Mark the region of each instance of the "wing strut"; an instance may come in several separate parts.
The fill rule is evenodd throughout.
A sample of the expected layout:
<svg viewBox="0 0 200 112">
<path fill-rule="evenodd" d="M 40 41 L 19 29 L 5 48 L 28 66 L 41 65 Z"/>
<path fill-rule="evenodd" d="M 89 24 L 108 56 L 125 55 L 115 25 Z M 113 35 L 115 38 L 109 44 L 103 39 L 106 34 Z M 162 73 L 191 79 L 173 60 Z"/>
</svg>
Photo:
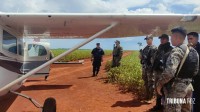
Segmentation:
<svg viewBox="0 0 200 112">
<path fill-rule="evenodd" d="M 10 89 L 15 85 L 22 82 L 24 80 L 30 76 L 34 74 L 40 70 L 51 64 L 64 56 L 65 56 L 77 49 L 88 43 L 96 38 L 102 34 L 108 31 L 112 28 L 116 26 L 118 24 L 117 22 L 113 22 L 113 23 L 104 29 L 102 30 L 90 37 L 86 40 L 79 44 L 73 47 L 65 52 L 54 58 L 43 64 L 32 70 L 24 75 L 23 75 L 19 78 L 11 82 L 5 86 L 0 89 L 0 93 L 3 92 L 9 92 Z"/>
</svg>

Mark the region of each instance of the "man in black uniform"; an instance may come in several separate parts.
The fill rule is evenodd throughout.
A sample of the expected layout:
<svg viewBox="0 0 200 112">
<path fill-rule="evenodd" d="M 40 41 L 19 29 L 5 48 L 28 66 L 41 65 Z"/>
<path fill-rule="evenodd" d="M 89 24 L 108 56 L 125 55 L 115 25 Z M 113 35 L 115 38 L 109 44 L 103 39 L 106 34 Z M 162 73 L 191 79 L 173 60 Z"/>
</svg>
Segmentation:
<svg viewBox="0 0 200 112">
<path fill-rule="evenodd" d="M 103 60 L 103 58 L 104 52 L 102 48 L 100 48 L 100 43 L 97 43 L 96 46 L 97 47 L 93 49 L 91 53 L 92 54 L 91 59 L 92 62 L 93 60 L 93 78 L 95 75 L 96 77 L 98 73 L 101 65 L 101 63 Z"/>
<path fill-rule="evenodd" d="M 153 69 L 154 74 L 155 78 L 155 84 L 156 84 L 164 69 L 166 63 L 167 57 L 168 57 L 170 53 L 173 48 L 174 47 L 170 46 L 169 37 L 167 34 L 163 34 L 159 37 L 160 41 L 160 44 L 157 51 L 156 52 L 153 60 L 154 60 L 152 69 Z M 163 109 L 163 106 L 161 104 L 161 100 L 163 96 L 160 95 L 156 93 L 156 105 L 151 109 L 149 110 L 152 111 L 158 111 Z"/>
<path fill-rule="evenodd" d="M 193 78 L 193 82 L 192 84 L 194 89 L 193 94 L 194 99 L 195 97 L 195 104 L 193 106 L 193 112 L 199 112 L 200 110 L 200 74 L 198 71 L 198 74 Z M 188 44 L 194 48 L 198 53 L 200 56 L 200 43 L 198 42 L 199 38 L 199 37 L 198 33 L 194 32 L 191 32 L 187 34 Z"/>
</svg>

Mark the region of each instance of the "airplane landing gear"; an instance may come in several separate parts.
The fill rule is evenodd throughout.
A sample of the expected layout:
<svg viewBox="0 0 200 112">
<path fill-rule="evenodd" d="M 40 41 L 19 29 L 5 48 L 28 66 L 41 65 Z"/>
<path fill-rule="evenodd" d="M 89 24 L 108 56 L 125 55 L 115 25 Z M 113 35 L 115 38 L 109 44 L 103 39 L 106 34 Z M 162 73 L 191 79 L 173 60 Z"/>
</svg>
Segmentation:
<svg viewBox="0 0 200 112">
<path fill-rule="evenodd" d="M 20 96 L 25 98 L 29 100 L 33 103 L 35 107 L 39 108 L 43 111 L 41 112 L 56 112 L 56 102 L 55 98 L 50 97 L 46 99 L 43 105 L 43 106 L 35 100 L 32 98 L 28 96 L 14 91 L 9 91 L 12 93 Z"/>
<path fill-rule="evenodd" d="M 45 81 L 47 81 L 48 76 L 49 75 L 45 76 Z"/>
<path fill-rule="evenodd" d="M 56 100 L 54 98 L 50 97 L 46 99 L 44 103 L 42 112 L 56 112 Z"/>
</svg>

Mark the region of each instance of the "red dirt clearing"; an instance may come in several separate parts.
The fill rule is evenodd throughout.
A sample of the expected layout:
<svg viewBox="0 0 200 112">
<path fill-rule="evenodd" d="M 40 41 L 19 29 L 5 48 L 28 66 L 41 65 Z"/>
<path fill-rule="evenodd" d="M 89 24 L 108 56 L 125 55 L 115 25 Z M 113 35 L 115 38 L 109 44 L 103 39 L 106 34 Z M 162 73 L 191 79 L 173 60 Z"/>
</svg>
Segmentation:
<svg viewBox="0 0 200 112">
<path fill-rule="evenodd" d="M 42 105 L 46 98 L 51 97 L 56 98 L 57 104 L 57 112 L 143 112 L 147 110 L 152 107 L 156 103 L 150 104 L 144 104 L 136 100 L 133 94 L 129 93 L 121 93 L 116 85 L 104 83 L 106 76 L 105 70 L 103 70 L 107 60 L 112 60 L 111 56 L 106 56 L 102 64 L 100 72 L 97 77 L 92 77 L 92 67 L 90 59 L 86 59 L 84 65 L 78 64 L 80 65 L 74 64 L 52 64 L 50 74 L 48 81 L 44 81 L 44 78 L 38 78 L 33 80 L 29 79 L 19 91 L 24 94 L 28 95 L 36 100 Z M 0 112 L 40 112 L 41 110 L 37 108 L 28 100 L 10 93 L 9 94 L 0 98 Z M 130 54 L 129 52 L 123 56 Z"/>
</svg>

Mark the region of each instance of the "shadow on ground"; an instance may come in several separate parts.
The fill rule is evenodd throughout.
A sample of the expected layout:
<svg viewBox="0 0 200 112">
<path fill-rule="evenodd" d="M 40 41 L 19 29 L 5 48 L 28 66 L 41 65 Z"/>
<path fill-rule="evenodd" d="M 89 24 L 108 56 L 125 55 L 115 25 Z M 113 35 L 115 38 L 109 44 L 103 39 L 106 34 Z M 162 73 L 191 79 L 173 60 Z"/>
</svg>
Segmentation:
<svg viewBox="0 0 200 112">
<path fill-rule="evenodd" d="M 32 85 L 30 86 L 22 86 L 24 87 L 20 90 L 24 91 L 37 90 L 50 90 L 53 89 L 51 90 L 60 89 L 64 89 L 69 88 L 73 85 Z"/>
<path fill-rule="evenodd" d="M 142 105 L 148 105 L 148 103 L 139 101 L 140 100 L 132 100 L 128 101 L 118 101 L 110 107 L 140 107 Z"/>
<path fill-rule="evenodd" d="M 12 104 L 14 102 L 18 95 L 16 95 L 12 93 L 7 93 L 7 94 L 0 97 L 0 112 L 7 112 L 7 111 Z M 19 92 L 21 91 L 16 91 Z"/>
<path fill-rule="evenodd" d="M 79 77 L 76 79 L 81 79 L 92 78 L 92 76 L 89 76 L 85 77 Z"/>
</svg>

